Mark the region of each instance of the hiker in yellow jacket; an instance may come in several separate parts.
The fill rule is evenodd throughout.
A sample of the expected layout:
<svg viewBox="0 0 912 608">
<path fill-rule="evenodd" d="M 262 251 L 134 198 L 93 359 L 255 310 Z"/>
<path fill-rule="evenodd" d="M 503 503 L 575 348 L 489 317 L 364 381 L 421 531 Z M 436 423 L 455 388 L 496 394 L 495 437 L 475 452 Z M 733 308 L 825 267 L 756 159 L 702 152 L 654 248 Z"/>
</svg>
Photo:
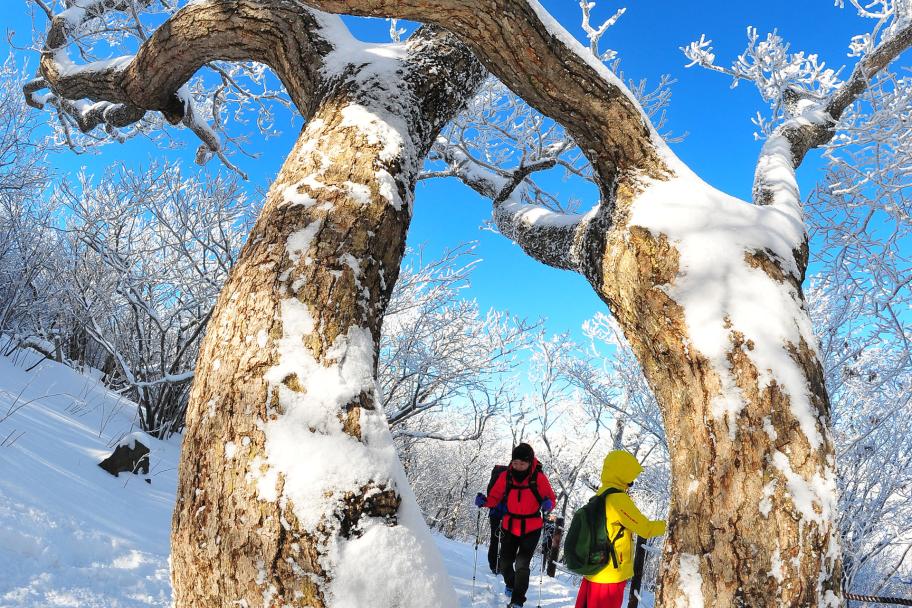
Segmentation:
<svg viewBox="0 0 912 608">
<path fill-rule="evenodd" d="M 579 590 L 575 608 L 621 608 L 626 583 L 633 575 L 634 549 L 631 532 L 645 538 L 663 535 L 666 530 L 666 522 L 662 520 L 651 521 L 642 514 L 626 492 L 643 469 L 634 456 L 624 450 L 618 450 L 610 452 L 604 459 L 599 494 L 612 487 L 622 491 L 605 496 L 607 533 L 609 539 L 615 539 L 614 545 L 617 556 L 617 567 L 611 561 L 596 574 L 584 577 Z"/>
</svg>

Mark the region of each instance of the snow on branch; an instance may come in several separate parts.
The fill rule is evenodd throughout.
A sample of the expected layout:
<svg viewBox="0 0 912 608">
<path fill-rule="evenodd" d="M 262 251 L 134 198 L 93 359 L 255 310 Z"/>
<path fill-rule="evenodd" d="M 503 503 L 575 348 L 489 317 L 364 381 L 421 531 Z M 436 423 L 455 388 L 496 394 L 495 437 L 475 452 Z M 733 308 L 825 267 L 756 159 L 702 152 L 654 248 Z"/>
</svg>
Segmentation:
<svg viewBox="0 0 912 608">
<path fill-rule="evenodd" d="M 346 1 L 342 0 L 306 0 L 307 4 L 325 11 L 376 17 L 395 17 L 436 24 L 449 30 L 471 46 L 482 63 L 511 90 L 547 117 L 563 125 L 588 159 L 594 163 L 595 174 L 607 194 L 618 184 L 640 190 L 642 177 L 666 178 L 670 171 L 664 154 L 659 151 L 663 145 L 631 93 L 610 69 L 558 23 L 536 0 L 496 0 L 482 5 L 456 0 L 429 3 L 419 0 Z M 530 54 L 538 58 L 536 62 L 527 61 Z M 513 16 L 508 21 L 502 17 L 506 14 Z"/>
<path fill-rule="evenodd" d="M 838 84 L 838 71 L 826 67 L 816 54 L 807 54 L 803 52 L 790 52 L 790 46 L 775 30 L 761 39 L 755 27 L 747 27 L 748 46 L 729 67 L 716 65 L 711 40 L 707 40 L 703 34 L 698 41 L 691 42 L 689 46 L 681 49 L 690 62 L 686 67 L 699 66 L 731 76 L 733 88 L 741 80 L 753 82 L 764 100 L 772 104 L 774 108 L 778 107 L 787 91 L 800 92 L 801 96 L 813 99 L 821 99 L 834 90 Z"/>
<path fill-rule="evenodd" d="M 501 82 L 492 77 L 437 141 L 432 151 L 430 168 L 420 178 L 456 177 L 481 195 L 492 200 L 495 207 L 494 223 L 501 232 L 514 238 L 523 238 L 521 245 L 534 256 L 547 255 L 543 262 L 562 267 L 573 264 L 569 257 L 576 235 L 581 201 L 575 198 L 563 200 L 551 184 L 539 186 L 539 179 L 546 179 L 551 169 L 562 171 L 565 179 L 597 185 L 598 181 L 588 160 L 574 140 L 560 124 L 536 111 Z M 648 90 L 645 80 L 628 82 L 629 92 L 639 103 L 643 111 L 661 128 L 665 121 L 665 109 L 670 101 L 672 78 L 664 75 L 657 85 Z M 595 31 L 591 53 L 599 55 L 598 38 L 620 15 L 621 11 Z M 588 23 L 594 3 L 582 3 L 584 30 Z M 619 72 L 619 62 L 616 58 L 610 68 L 623 80 L 623 73 Z M 666 138 L 671 141 L 681 140 L 669 134 Z"/>
<path fill-rule="evenodd" d="M 820 119 L 828 128 L 868 85 L 869 80 L 912 44 L 912 22 L 903 3 L 896 3 L 886 0 L 866 7 L 881 6 L 881 11 L 868 11 L 853 1 L 862 16 L 875 18 L 879 21 L 871 32 L 853 37 L 849 44 L 850 56 L 857 56 L 859 60 L 849 78 L 843 82 L 839 77 L 842 68 L 835 70 L 827 67 L 816 54 L 802 52 L 790 52 L 790 46 L 775 30 L 762 40 L 755 27 L 747 27 L 748 45 L 729 67 L 717 65 L 711 42 L 704 35 L 681 50 L 690 61 L 687 67 L 696 65 L 731 76 L 735 87 L 742 80 L 753 82 L 764 100 L 771 104 L 773 115 L 769 118 L 761 118 L 758 123 L 768 135 L 783 121 L 804 115 L 813 110 L 822 110 L 830 116 L 821 115 Z"/>
<path fill-rule="evenodd" d="M 840 71 L 827 68 L 817 55 L 790 51 L 790 46 L 774 31 L 762 39 L 755 28 L 747 27 L 748 46 L 729 67 L 717 66 L 711 43 L 704 35 L 682 50 L 690 62 L 687 67 L 696 65 L 731 76 L 735 87 L 740 80 L 753 82 L 763 99 L 770 104 L 773 113 L 768 117 L 759 116 L 754 120 L 766 138 L 755 172 L 753 199 L 760 204 L 778 204 L 800 209 L 801 204 L 794 173 L 809 150 L 824 145 L 832 139 L 842 114 L 870 85 L 871 79 L 912 44 L 912 20 L 908 3 L 886 0 L 862 6 L 853 1 L 862 16 L 878 20 L 871 32 L 853 37 L 849 44 L 850 56 L 860 57 L 850 76 L 844 81 L 839 78 Z"/>
<path fill-rule="evenodd" d="M 228 159 L 223 139 L 242 151 L 239 138 L 227 135 L 228 120 L 243 124 L 251 119 L 265 136 L 275 135 L 272 104 L 296 108 L 305 115 L 313 92 L 322 80 L 322 58 L 334 48 L 335 38 L 344 28 L 338 19 L 314 15 L 298 0 L 199 0 L 176 10 L 169 2 L 154 10 L 152 0 L 98 0 L 66 3 L 63 10 L 54 16 L 47 2 L 38 4 L 52 19 L 42 48 L 39 75 L 23 86 L 28 104 L 37 108 L 52 107 L 59 120 L 58 138 L 76 151 L 110 141 L 121 141 L 140 134 L 160 138 L 166 124 L 183 124 L 203 142 L 196 155 L 200 165 L 215 155 L 227 166 L 241 173 Z M 271 66 L 284 86 L 285 93 L 271 89 L 263 66 Z M 97 56 L 132 43 L 138 47 L 137 54 L 111 57 Z M 166 21 L 149 35 L 146 30 L 161 16 Z M 72 59 L 70 49 L 77 51 L 81 62 Z"/>
<path fill-rule="evenodd" d="M 622 15 L 626 12 L 626 8 L 623 7 L 619 9 L 609 18 L 596 28 L 591 25 L 591 10 L 596 7 L 596 3 L 588 0 L 581 0 L 579 3 L 582 13 L 582 27 L 586 34 L 589 41 L 589 46 L 591 53 L 603 61 L 610 61 L 617 55 L 614 51 L 609 49 L 603 52 L 599 50 L 601 39 L 607 30 L 615 24 Z"/>
</svg>

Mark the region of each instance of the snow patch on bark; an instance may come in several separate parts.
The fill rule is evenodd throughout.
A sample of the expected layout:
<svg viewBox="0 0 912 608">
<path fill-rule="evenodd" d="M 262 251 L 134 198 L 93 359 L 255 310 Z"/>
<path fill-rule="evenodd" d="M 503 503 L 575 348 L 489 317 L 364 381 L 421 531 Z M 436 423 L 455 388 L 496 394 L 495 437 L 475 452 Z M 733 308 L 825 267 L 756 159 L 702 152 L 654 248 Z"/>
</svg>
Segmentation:
<svg viewBox="0 0 912 608">
<path fill-rule="evenodd" d="M 359 202 L 361 205 L 366 206 L 370 204 L 371 200 L 371 192 L 369 187 L 363 184 L 359 184 L 348 181 L 343 184 L 346 191 L 351 198 Z"/>
<path fill-rule="evenodd" d="M 825 470 L 822 474 L 814 474 L 810 479 L 806 479 L 793 470 L 787 456 L 778 450 L 773 453 L 773 463 L 785 479 L 792 501 L 803 520 L 825 526 L 834 520 L 837 506 L 837 489 L 836 478 L 832 470 Z"/>
<path fill-rule="evenodd" d="M 396 181 L 390 173 L 383 169 L 378 169 L 375 173 L 375 177 L 379 186 L 379 194 L 385 199 L 398 211 L 402 209 L 402 201 L 400 197 Z"/>
<path fill-rule="evenodd" d="M 298 184 L 294 184 L 283 189 L 283 200 L 284 204 L 293 205 L 300 205 L 305 207 L 309 207 L 315 204 L 316 200 L 306 193 L 298 190 Z"/>
<path fill-rule="evenodd" d="M 301 257 L 310 247 L 314 238 L 322 225 L 322 220 L 318 219 L 305 227 L 290 234 L 286 241 L 286 250 L 290 258 L 293 262 L 298 263 Z"/>
<path fill-rule="evenodd" d="M 340 418 L 344 407 L 364 393 L 372 398 L 377 389 L 374 374 L 375 345 L 370 330 L 355 326 L 336 338 L 326 353 L 327 365 L 316 360 L 303 341 L 315 331 L 315 321 L 307 305 L 294 298 L 286 298 L 279 303 L 283 336 L 277 341 L 278 361 L 264 376 L 270 387 L 270 395 L 278 395 L 279 414 L 273 419 L 259 423 L 265 436 L 265 458 L 255 457 L 247 478 L 256 484 L 260 500 L 290 502 L 303 530 L 338 525 L 334 513 L 348 492 L 358 495 L 365 485 L 383 486 L 398 491 L 402 499 L 395 526 L 364 514 L 358 523 L 358 534 L 349 540 L 332 534 L 320 563 L 331 576 L 326 604 L 339 608 L 359 608 L 366 605 L 391 605 L 420 608 L 429 604 L 454 608 L 457 603 L 441 560 L 402 469 L 382 410 L 361 408 L 361 441 L 345 433 Z M 285 480 L 279 497 L 278 493 L 279 475 Z M 298 245 L 306 239 L 301 234 Z"/>
<path fill-rule="evenodd" d="M 368 145 L 378 145 L 383 146 L 377 156 L 382 161 L 389 162 L 398 158 L 403 151 L 408 132 L 405 122 L 400 118 L 385 112 L 381 112 L 375 108 L 368 108 L 359 104 L 351 104 L 341 110 L 343 119 L 340 124 L 341 127 L 355 128 L 366 138 Z"/>
<path fill-rule="evenodd" d="M 771 567 L 768 575 L 776 580 L 780 584 L 784 581 L 784 576 L 783 565 L 779 548 L 777 548 L 771 557 Z"/>
<path fill-rule="evenodd" d="M 630 224 L 647 228 L 655 236 L 664 234 L 679 252 L 680 270 L 673 282 L 663 288 L 684 310 L 690 346 L 709 360 L 720 379 L 722 391 L 711 404 L 714 416 L 727 418 L 731 439 L 735 436 L 737 417 L 745 404 L 728 359 L 733 331 L 743 335 L 745 353 L 756 366 L 761 391 L 775 383 L 789 395 L 791 409 L 812 447 L 817 448 L 824 442 L 805 375 L 787 349 L 804 343 L 815 350 L 817 342 L 808 316 L 802 307 L 800 295 L 791 281 L 777 281 L 762 269 L 748 264 L 746 256 L 758 253 L 778 261 L 788 274 L 800 275 L 792 251 L 804 243 L 804 231 L 801 217 L 778 207 L 752 205 L 712 188 L 674 158 L 669 158 L 678 177 L 650 184 L 632 205 Z"/>
<path fill-rule="evenodd" d="M 776 485 L 776 481 L 774 480 L 764 486 L 763 491 L 763 496 L 759 502 L 759 512 L 765 517 L 767 518 L 772 508 L 772 497 L 774 493 Z"/>
<path fill-rule="evenodd" d="M 679 585 L 683 596 L 676 597 L 675 604 L 675 608 L 704 608 L 704 599 L 702 591 L 702 578 L 699 567 L 700 561 L 697 555 L 682 553 L 679 558 Z"/>
<path fill-rule="evenodd" d="M 770 416 L 764 416 L 763 419 L 763 429 L 769 437 L 771 441 L 776 441 L 778 434 L 774 427 Z"/>
</svg>

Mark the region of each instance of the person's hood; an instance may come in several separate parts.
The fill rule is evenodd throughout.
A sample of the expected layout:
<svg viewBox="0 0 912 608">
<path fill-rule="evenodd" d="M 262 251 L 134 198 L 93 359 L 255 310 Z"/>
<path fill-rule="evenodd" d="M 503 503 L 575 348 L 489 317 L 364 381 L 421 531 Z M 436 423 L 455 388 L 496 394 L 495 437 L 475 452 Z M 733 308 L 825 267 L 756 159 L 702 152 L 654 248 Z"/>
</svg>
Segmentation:
<svg viewBox="0 0 912 608">
<path fill-rule="evenodd" d="M 601 476 L 601 486 L 598 491 L 599 495 L 609 488 L 613 488 L 625 491 L 641 472 L 643 468 L 633 455 L 623 450 L 616 450 L 608 453 L 604 459 Z"/>
</svg>

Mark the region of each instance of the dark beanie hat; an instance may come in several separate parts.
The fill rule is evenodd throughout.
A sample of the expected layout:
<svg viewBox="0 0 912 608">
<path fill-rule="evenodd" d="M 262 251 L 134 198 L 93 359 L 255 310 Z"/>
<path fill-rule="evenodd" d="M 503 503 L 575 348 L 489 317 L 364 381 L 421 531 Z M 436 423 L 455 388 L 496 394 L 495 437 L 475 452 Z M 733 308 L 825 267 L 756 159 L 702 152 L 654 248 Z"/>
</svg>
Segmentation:
<svg viewBox="0 0 912 608">
<path fill-rule="evenodd" d="M 520 443 L 512 450 L 512 459 L 525 461 L 531 463 L 534 458 L 534 453 L 532 447 L 525 443 Z"/>
</svg>

